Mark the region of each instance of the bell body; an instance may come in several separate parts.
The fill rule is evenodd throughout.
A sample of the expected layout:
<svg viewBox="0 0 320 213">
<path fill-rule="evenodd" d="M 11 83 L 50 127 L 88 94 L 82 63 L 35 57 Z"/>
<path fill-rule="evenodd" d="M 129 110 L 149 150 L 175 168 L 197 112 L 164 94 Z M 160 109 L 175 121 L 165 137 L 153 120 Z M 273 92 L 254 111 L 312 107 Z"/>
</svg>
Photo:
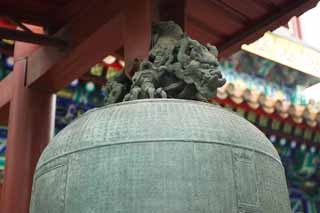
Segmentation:
<svg viewBox="0 0 320 213">
<path fill-rule="evenodd" d="M 289 199 L 283 166 L 275 149 L 265 136 L 255 127 L 240 116 L 214 105 L 191 101 L 168 99 L 150 99 L 120 103 L 89 111 L 60 132 L 47 147 L 40 158 L 35 172 L 30 213 L 176 213 L 290 213 Z"/>
</svg>

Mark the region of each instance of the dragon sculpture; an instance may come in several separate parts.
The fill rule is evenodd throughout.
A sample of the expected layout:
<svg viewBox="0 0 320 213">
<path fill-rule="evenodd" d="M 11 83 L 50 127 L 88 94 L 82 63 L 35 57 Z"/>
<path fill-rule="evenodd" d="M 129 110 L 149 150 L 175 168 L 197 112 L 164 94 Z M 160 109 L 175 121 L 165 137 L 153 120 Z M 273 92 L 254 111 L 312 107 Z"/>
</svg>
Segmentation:
<svg viewBox="0 0 320 213">
<path fill-rule="evenodd" d="M 203 45 L 184 34 L 180 26 L 171 21 L 167 22 L 160 22 L 152 27 L 152 41 L 151 48 L 148 59 L 140 61 L 137 69 L 130 80 L 122 73 L 117 76 L 108 82 L 106 86 L 106 93 L 108 94 L 105 100 L 105 104 L 110 104 L 125 101 L 150 98 L 170 98 L 187 99 L 203 101 L 207 101 L 215 96 L 218 88 L 225 84 L 225 80 L 222 76 L 217 58 L 218 51 L 215 47 L 209 44 Z"/>
</svg>

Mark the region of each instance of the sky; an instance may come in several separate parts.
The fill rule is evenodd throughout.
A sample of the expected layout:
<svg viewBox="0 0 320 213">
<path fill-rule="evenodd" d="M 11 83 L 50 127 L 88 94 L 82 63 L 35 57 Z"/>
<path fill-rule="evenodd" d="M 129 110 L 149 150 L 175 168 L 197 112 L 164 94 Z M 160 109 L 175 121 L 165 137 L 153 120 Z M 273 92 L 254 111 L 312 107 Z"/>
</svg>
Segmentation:
<svg viewBox="0 0 320 213">
<path fill-rule="evenodd" d="M 320 19 L 320 3 L 318 3 L 318 5 L 314 8 L 304 13 L 300 18 L 302 34 L 302 38 L 304 42 L 305 43 L 316 49 L 320 51 L 320 29 L 319 25 Z M 320 83 L 317 84 L 307 89 L 304 91 L 305 96 L 306 94 L 307 99 L 313 99 L 317 101 L 320 101 L 320 97 L 319 93 L 320 87 Z"/>
<path fill-rule="evenodd" d="M 319 50 L 320 50 L 320 29 L 319 25 L 320 19 L 320 3 L 318 3 L 318 5 L 314 8 L 308 11 L 301 16 L 300 15 L 301 26 L 303 41 L 307 44 Z"/>
</svg>

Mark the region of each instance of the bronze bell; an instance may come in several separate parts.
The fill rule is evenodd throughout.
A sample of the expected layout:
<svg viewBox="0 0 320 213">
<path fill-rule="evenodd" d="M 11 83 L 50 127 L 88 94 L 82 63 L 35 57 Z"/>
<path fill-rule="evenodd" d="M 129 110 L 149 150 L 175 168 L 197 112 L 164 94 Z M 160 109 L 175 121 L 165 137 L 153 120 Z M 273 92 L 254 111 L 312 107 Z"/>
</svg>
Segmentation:
<svg viewBox="0 0 320 213">
<path fill-rule="evenodd" d="M 30 213 L 37 213 L 106 213 L 224 213 L 291 213 L 284 169 L 276 150 L 263 133 L 250 123 L 241 117 L 220 107 L 205 103 L 186 100 L 166 99 L 146 99 L 115 104 L 89 111 L 68 126 L 57 135 L 44 151 L 39 161 L 35 172 Z"/>
</svg>

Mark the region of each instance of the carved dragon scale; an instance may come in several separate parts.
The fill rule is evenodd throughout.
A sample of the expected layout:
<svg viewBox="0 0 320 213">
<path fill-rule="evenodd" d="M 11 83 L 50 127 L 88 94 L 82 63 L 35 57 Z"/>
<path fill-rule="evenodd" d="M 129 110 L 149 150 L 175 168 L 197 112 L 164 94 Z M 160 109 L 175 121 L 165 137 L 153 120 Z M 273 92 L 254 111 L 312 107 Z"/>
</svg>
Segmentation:
<svg viewBox="0 0 320 213">
<path fill-rule="evenodd" d="M 149 54 L 149 58 L 138 62 L 138 69 L 133 75 L 131 79 L 127 78 L 125 74 L 121 73 L 116 76 L 107 83 L 105 88 L 106 92 L 105 104 L 110 104 L 125 101 L 150 98 L 168 98 L 187 99 L 203 101 L 208 101 L 216 95 L 217 89 L 225 84 L 225 80 L 222 76 L 217 58 L 218 51 L 215 47 L 209 44 L 203 45 L 184 34 L 180 26 L 171 21 L 158 23 L 152 26 L 152 40 L 151 49 Z"/>
</svg>

